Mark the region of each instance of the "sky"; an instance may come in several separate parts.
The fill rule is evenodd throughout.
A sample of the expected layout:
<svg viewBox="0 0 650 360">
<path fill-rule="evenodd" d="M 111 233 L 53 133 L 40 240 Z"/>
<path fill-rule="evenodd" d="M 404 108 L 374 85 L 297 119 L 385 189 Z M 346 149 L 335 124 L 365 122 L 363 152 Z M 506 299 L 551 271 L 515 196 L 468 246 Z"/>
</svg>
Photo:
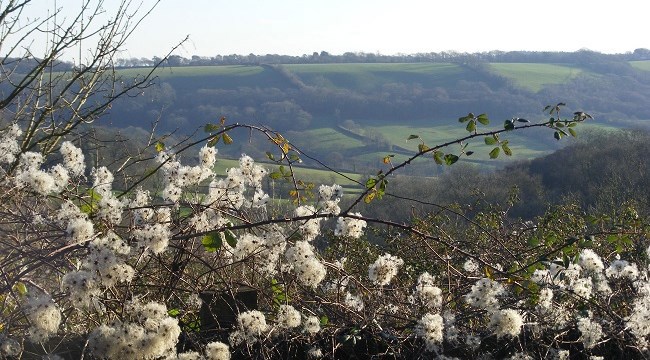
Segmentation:
<svg viewBox="0 0 650 360">
<path fill-rule="evenodd" d="M 207 56 L 235 54 L 275 54 L 298 55 L 324 51 L 334 54 L 349 52 L 381 53 L 386 55 L 449 51 L 470 52 L 526 50 L 537 51 L 573 51 L 585 49 L 607 53 L 621 53 L 630 52 L 637 48 L 650 48 L 650 36 L 646 36 L 648 32 L 648 6 L 644 1 L 634 0 L 600 1 L 564 0 L 442 0 L 327 0 L 162 0 L 125 45 L 124 58 L 162 56 L 189 34 L 189 39 L 175 53 L 187 57 L 194 55 Z M 65 11 L 74 11 L 82 0 L 34 0 L 64 7 Z M 109 13 L 116 0 L 107 0 L 105 6 Z M 33 8 L 35 15 L 44 8 Z"/>
</svg>

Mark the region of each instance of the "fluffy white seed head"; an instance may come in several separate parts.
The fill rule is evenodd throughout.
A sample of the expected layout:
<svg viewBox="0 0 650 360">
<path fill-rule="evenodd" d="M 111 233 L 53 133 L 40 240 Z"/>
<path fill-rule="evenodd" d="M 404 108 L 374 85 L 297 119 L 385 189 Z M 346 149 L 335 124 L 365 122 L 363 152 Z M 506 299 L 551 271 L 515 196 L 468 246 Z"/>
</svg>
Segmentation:
<svg viewBox="0 0 650 360">
<path fill-rule="evenodd" d="M 442 304 L 442 291 L 439 287 L 435 286 L 435 278 L 427 272 L 423 272 L 419 277 L 415 289 L 414 296 L 425 306 L 431 308 L 439 308 Z"/>
<path fill-rule="evenodd" d="M 513 309 L 503 309 L 494 311 L 491 313 L 489 326 L 495 333 L 497 337 L 510 336 L 514 337 L 519 335 L 520 332 L 523 325 L 523 319 L 520 313 Z"/>
<path fill-rule="evenodd" d="M 602 260 L 599 255 L 596 254 L 593 250 L 589 249 L 583 249 L 580 254 L 579 259 L 579 264 L 582 268 L 584 270 L 591 273 L 598 274 L 604 270 L 604 266 Z"/>
<path fill-rule="evenodd" d="M 290 305 L 281 305 L 277 313 L 276 318 L 277 324 L 279 328 L 284 329 L 291 329 L 300 326 L 301 322 L 301 316 L 300 312 Z"/>
<path fill-rule="evenodd" d="M 585 348 L 589 349 L 594 347 L 603 336 L 602 326 L 596 322 L 589 317 L 582 317 L 577 320 L 577 327 L 581 334 L 581 340 Z"/>
<path fill-rule="evenodd" d="M 206 345 L 205 354 L 207 360 L 230 360 L 231 356 L 230 350 L 228 345 L 221 342 L 217 341 L 215 342 L 211 342 Z"/>
<path fill-rule="evenodd" d="M 483 278 L 476 282 L 472 287 L 470 293 L 465 295 L 465 301 L 470 305 L 480 308 L 489 310 L 498 308 L 499 303 L 497 296 L 502 294 L 505 290 L 501 284 L 492 280 L 487 278 Z"/>
<path fill-rule="evenodd" d="M 261 338 L 268 328 L 264 314 L 257 310 L 251 310 L 239 314 L 237 318 L 237 326 L 235 331 L 229 335 L 229 339 L 230 343 L 235 346 L 243 342 L 250 344 L 257 342 Z"/>
<path fill-rule="evenodd" d="M 318 333 L 321 329 L 320 324 L 320 319 L 316 316 L 304 316 L 302 317 L 303 321 L 303 331 L 308 334 L 310 335 L 314 335 Z"/>
<path fill-rule="evenodd" d="M 0 163 L 13 163 L 16 159 L 16 155 L 21 152 L 20 146 L 18 142 L 18 137 L 22 135 L 22 131 L 17 124 L 13 124 L 3 131 L 0 137 Z"/>
<path fill-rule="evenodd" d="M 368 271 L 369 280 L 380 286 L 384 286 L 389 284 L 395 275 L 397 275 L 399 269 L 404 263 L 402 259 L 389 254 L 385 254 L 378 257 L 374 263 L 369 266 Z"/>
<path fill-rule="evenodd" d="M 626 279 L 634 281 L 639 277 L 639 271 L 637 265 L 624 260 L 616 259 L 618 260 L 613 261 L 610 265 L 605 271 L 606 276 L 611 279 Z"/>
<path fill-rule="evenodd" d="M 25 312 L 30 322 L 29 334 L 32 341 L 35 342 L 41 342 L 45 341 L 51 336 L 57 333 L 62 318 L 61 316 L 61 312 L 50 296 L 45 294 L 40 294 L 37 296 L 32 296 L 28 298 L 26 306 Z"/>
<path fill-rule="evenodd" d="M 154 254 L 159 254 L 167 249 L 167 248 L 171 234 L 168 228 L 165 224 L 155 223 L 157 224 L 150 224 L 146 225 L 141 229 L 137 229 L 132 232 L 134 237 L 138 242 L 140 248 L 146 248 Z"/>
<path fill-rule="evenodd" d="M 366 221 L 360 219 L 339 217 L 337 221 L 337 225 L 334 232 L 335 236 L 343 236 L 347 237 L 358 238 L 362 236 L 365 228 L 367 224 Z M 350 215 L 359 216 L 360 218 L 361 214 L 359 213 L 351 213 Z"/>
<path fill-rule="evenodd" d="M 326 268 L 315 256 L 315 252 L 313 247 L 308 241 L 297 241 L 294 246 L 288 248 L 285 253 L 285 257 L 292 268 L 299 281 L 305 286 L 314 288 L 320 284 L 326 275 Z"/>
<path fill-rule="evenodd" d="M 428 351 L 434 351 L 443 340 L 444 321 L 441 315 L 436 313 L 436 314 L 427 313 L 418 321 L 415 328 L 415 332 L 418 337 L 424 340 L 426 347 Z"/>
<path fill-rule="evenodd" d="M 107 167 L 103 166 L 98 168 L 93 168 L 91 174 L 94 178 L 93 187 L 94 191 L 98 194 L 103 197 L 107 197 L 112 195 L 112 186 L 114 179 L 113 175 Z"/>
<path fill-rule="evenodd" d="M 346 294 L 344 300 L 344 304 L 349 308 L 355 311 L 359 312 L 363 310 L 364 308 L 364 303 L 361 297 L 360 296 L 356 296 L 350 293 L 351 292 L 346 292 Z"/>
<path fill-rule="evenodd" d="M 311 241 L 317 237 L 320 233 L 320 225 L 323 218 L 313 218 L 315 219 L 298 220 L 299 228 L 300 232 L 305 240 Z M 298 207 L 294 211 L 294 215 L 297 217 L 313 216 L 317 214 L 317 212 L 314 206 L 308 205 L 303 205 Z"/>
<path fill-rule="evenodd" d="M 214 147 L 205 145 L 207 146 L 202 147 L 199 151 L 200 167 L 207 168 L 211 170 L 214 165 L 216 161 L 217 149 Z"/>
<path fill-rule="evenodd" d="M 94 226 L 92 222 L 84 218 L 72 218 L 68 223 L 66 230 L 70 243 L 78 243 L 87 241 L 93 238 L 94 234 Z"/>
<path fill-rule="evenodd" d="M 60 152 L 62 156 L 63 160 L 63 165 L 69 172 L 72 177 L 77 177 L 83 175 L 85 171 L 85 160 L 84 155 L 81 149 L 74 146 L 71 141 L 66 141 L 61 144 Z"/>
</svg>

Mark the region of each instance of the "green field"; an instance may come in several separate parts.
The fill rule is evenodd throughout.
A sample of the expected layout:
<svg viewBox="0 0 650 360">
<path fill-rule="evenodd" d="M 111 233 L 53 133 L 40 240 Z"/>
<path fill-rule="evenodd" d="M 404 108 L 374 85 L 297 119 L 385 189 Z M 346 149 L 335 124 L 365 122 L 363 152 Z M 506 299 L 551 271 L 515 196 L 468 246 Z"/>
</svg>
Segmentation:
<svg viewBox="0 0 650 360">
<path fill-rule="evenodd" d="M 631 66 L 632 66 L 638 69 L 646 71 L 650 71 L 650 61 L 648 60 L 644 60 L 646 61 L 630 61 Z"/>
<path fill-rule="evenodd" d="M 454 64 L 434 63 L 414 63 L 356 64 L 306 64 L 284 65 L 285 68 L 300 77 L 306 84 L 334 88 L 347 88 L 359 90 L 368 90 L 382 87 L 387 84 L 412 84 L 416 83 L 427 88 L 450 85 L 470 75 L 462 66 Z"/>
<path fill-rule="evenodd" d="M 285 135 L 290 138 L 292 143 L 300 149 L 322 152 L 339 152 L 346 151 L 364 146 L 364 143 L 360 140 L 346 135 L 331 127 L 321 127 L 297 132 L 290 132 Z"/>
<path fill-rule="evenodd" d="M 350 192 L 350 190 L 357 189 L 361 189 L 360 181 L 363 181 L 360 174 L 346 172 L 339 174 L 333 172 L 326 169 L 318 169 L 295 166 L 294 168 L 294 172 L 296 179 L 302 180 L 307 182 L 311 182 L 317 185 L 324 184 L 338 184 L 346 188 L 346 191 Z M 240 166 L 238 160 L 234 159 L 229 159 L 219 158 L 216 163 L 214 170 L 217 175 L 225 175 L 227 169 Z M 271 172 L 276 171 L 279 166 L 271 163 L 258 163 Z"/>
<path fill-rule="evenodd" d="M 415 152 L 421 142 L 419 139 L 406 140 L 411 134 L 419 135 L 426 145 L 430 147 L 451 141 L 469 134 L 463 127 L 457 124 L 430 126 L 431 127 L 401 125 L 379 126 L 375 128 L 386 136 L 392 144 L 411 150 Z M 513 155 L 509 157 L 504 156 L 499 158 L 502 160 L 516 160 L 529 159 L 547 154 L 552 150 L 544 144 L 543 139 L 532 139 L 524 134 L 514 133 L 504 133 L 500 138 L 509 140 Z M 488 153 L 494 146 L 486 146 L 482 138 L 474 138 L 467 149 L 476 152 L 468 159 L 485 160 L 490 161 Z M 460 145 L 453 144 L 441 151 L 457 154 L 459 153 Z M 548 132 L 548 138 L 552 136 L 552 132 Z"/>
<path fill-rule="evenodd" d="M 341 64 L 287 64 L 281 66 L 297 76 L 307 85 L 331 88 L 340 88 L 364 91 L 381 88 L 384 86 L 409 84 L 429 88 L 454 86 L 459 80 L 476 79 L 476 73 L 470 69 L 457 64 L 445 63 L 343 63 Z M 201 78 L 200 82 L 223 88 L 233 88 L 239 86 L 284 87 L 291 86 L 289 82 L 274 70 L 268 67 L 249 65 L 221 65 L 211 66 L 161 67 L 153 73 L 164 81 L 194 79 Z M 585 72 L 578 67 L 556 64 L 522 63 L 490 63 L 490 68 L 498 74 L 511 79 L 517 85 L 532 91 L 538 91 L 546 85 L 563 83 Z M 118 73 L 128 78 L 140 74 L 144 74 L 150 69 L 144 68 L 134 68 L 132 69 L 120 69 Z M 630 62 L 637 68 L 650 70 L 650 61 Z"/>
<path fill-rule="evenodd" d="M 196 66 L 174 67 L 161 67 L 155 70 L 154 74 L 160 78 L 183 77 L 212 76 L 235 76 L 239 77 L 244 76 L 254 76 L 263 73 L 264 68 L 260 66 L 232 65 L 221 65 L 219 66 Z M 148 68 L 131 68 L 127 69 L 120 69 L 119 74 L 130 77 L 142 74 L 149 70 Z"/>
<path fill-rule="evenodd" d="M 406 140 L 410 135 L 415 134 L 419 135 L 427 146 L 431 147 L 451 141 L 469 135 L 462 124 L 455 122 L 449 124 L 428 126 L 419 121 L 416 125 L 376 125 L 371 128 L 380 133 L 392 145 L 392 149 L 379 149 L 367 146 L 361 141 L 342 133 L 336 128 L 321 128 L 286 134 L 288 139 L 300 149 L 309 153 L 336 153 L 350 160 L 369 164 L 377 169 L 385 167 L 382 162 L 383 156 L 394 155 L 392 159 L 394 164 L 398 164 L 417 152 L 420 143 L 419 139 Z M 554 150 L 557 144 L 552 138 L 552 131 L 542 132 L 539 137 L 525 131 L 520 133 L 516 132 L 502 134 L 500 138 L 509 140 L 509 145 L 513 153 L 510 157 L 503 155 L 496 160 L 489 159 L 489 152 L 493 147 L 484 144 L 483 138 L 477 138 L 472 140 L 467 150 L 475 151 L 473 155 L 462 160 L 478 163 L 492 167 L 501 167 L 511 161 L 530 159 L 548 154 Z M 460 154 L 460 145 L 453 144 L 442 150 L 446 153 Z M 329 174 L 318 173 L 306 173 L 320 179 L 329 178 Z M 421 163 L 430 159 L 418 159 L 415 163 Z M 499 126 L 494 125 L 486 129 L 493 129 Z M 330 159 L 320 159 L 326 162 Z M 368 119 L 365 123 L 371 123 Z"/>
<path fill-rule="evenodd" d="M 158 80 L 170 83 L 176 89 L 182 91 L 195 91 L 198 89 L 237 89 L 243 87 L 285 88 L 293 86 L 285 78 L 272 69 L 259 66 L 237 65 L 222 65 L 218 66 L 196 66 L 174 67 L 162 67 L 156 70 L 154 73 Z M 151 69 L 143 68 L 135 68 L 131 69 L 122 69 L 117 72 L 127 78 L 145 74 Z"/>
<path fill-rule="evenodd" d="M 574 67 L 556 64 L 522 63 L 493 63 L 489 65 L 495 72 L 512 80 L 517 85 L 529 90 L 536 92 L 542 89 L 545 85 L 558 84 L 564 83 L 584 72 L 581 68 Z"/>
</svg>

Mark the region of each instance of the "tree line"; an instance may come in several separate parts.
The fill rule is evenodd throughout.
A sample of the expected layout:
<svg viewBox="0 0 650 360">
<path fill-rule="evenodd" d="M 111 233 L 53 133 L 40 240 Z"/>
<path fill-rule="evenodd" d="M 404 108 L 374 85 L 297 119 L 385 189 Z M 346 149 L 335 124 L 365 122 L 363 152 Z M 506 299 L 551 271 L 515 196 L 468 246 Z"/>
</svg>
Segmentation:
<svg viewBox="0 0 650 360">
<path fill-rule="evenodd" d="M 485 62 L 495 62 L 568 63 L 578 63 L 598 61 L 633 61 L 650 59 L 650 50 L 643 48 L 639 48 L 629 52 L 617 54 L 605 54 L 585 49 L 573 52 L 541 51 L 501 51 L 477 52 L 473 53 L 450 51 L 387 55 L 378 53 L 358 52 L 348 52 L 338 55 L 323 51 L 298 56 L 277 54 L 237 54 L 206 56 L 194 55 L 187 57 L 179 55 L 172 55 L 166 58 L 157 57 L 147 58 L 127 58 L 119 59 L 116 64 L 119 67 L 147 67 L 164 60 L 166 65 L 174 67 L 179 66 L 245 65 L 276 64 L 313 64 L 336 63 L 412 63 L 427 62 L 458 63 Z"/>
<path fill-rule="evenodd" d="M 647 216 L 650 212 L 650 160 L 647 155 L 650 151 L 650 132 L 637 130 L 588 130 L 575 142 L 546 156 L 516 163 L 494 172 L 486 172 L 476 167 L 459 165 L 435 178 L 403 176 L 391 180 L 390 188 L 395 192 L 384 202 L 376 202 L 363 211 L 378 217 L 393 215 L 396 220 L 407 220 L 414 216 L 425 214 L 436 209 L 438 205 L 451 207 L 459 206 L 470 215 L 500 207 L 512 219 L 534 220 L 546 213 L 551 208 L 569 204 L 574 205 L 583 212 L 612 217 L 620 216 L 621 204 L 631 205 L 639 211 L 639 216 Z M 418 199 L 420 203 L 414 205 L 412 199 Z"/>
</svg>

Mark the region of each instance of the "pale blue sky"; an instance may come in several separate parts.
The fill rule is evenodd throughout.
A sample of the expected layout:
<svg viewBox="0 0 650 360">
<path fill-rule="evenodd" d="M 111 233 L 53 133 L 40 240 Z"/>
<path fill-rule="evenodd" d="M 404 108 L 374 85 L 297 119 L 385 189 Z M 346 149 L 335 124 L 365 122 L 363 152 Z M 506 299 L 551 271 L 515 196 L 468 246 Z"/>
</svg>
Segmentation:
<svg viewBox="0 0 650 360">
<path fill-rule="evenodd" d="M 177 53 L 188 57 L 192 55 L 261 54 L 272 53 L 298 55 L 324 50 L 336 55 L 348 51 L 378 52 L 385 54 L 449 51 L 474 52 L 494 50 L 542 50 L 573 51 L 584 48 L 607 53 L 627 52 L 641 47 L 650 48 L 648 32 L 648 6 L 645 1 L 633 0 L 603 1 L 550 0 L 538 1 L 516 0 L 448 0 L 444 1 L 406 0 L 330 0 L 326 1 L 290 0 L 163 0 L 128 43 L 122 57 L 148 57 L 165 54 L 168 49 L 187 35 L 191 38 Z M 58 5 L 72 9 L 82 0 L 58 0 Z M 108 0 L 106 6 L 109 10 L 115 0 Z M 35 0 L 52 4 L 54 0 Z"/>
</svg>

